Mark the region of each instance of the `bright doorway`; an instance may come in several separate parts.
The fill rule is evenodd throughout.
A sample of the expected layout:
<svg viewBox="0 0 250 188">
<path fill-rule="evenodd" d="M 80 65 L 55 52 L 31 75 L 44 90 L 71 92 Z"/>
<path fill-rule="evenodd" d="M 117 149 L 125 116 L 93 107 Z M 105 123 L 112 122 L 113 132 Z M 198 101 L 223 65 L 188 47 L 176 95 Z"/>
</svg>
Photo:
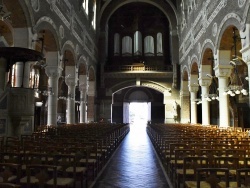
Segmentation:
<svg viewBox="0 0 250 188">
<path fill-rule="evenodd" d="M 146 125 L 148 121 L 151 121 L 151 103 L 145 102 L 132 102 L 128 103 L 124 103 L 124 113 L 123 111 L 124 116 L 123 121 L 124 119 L 124 123 L 136 124 L 141 125 L 143 124 Z"/>
</svg>

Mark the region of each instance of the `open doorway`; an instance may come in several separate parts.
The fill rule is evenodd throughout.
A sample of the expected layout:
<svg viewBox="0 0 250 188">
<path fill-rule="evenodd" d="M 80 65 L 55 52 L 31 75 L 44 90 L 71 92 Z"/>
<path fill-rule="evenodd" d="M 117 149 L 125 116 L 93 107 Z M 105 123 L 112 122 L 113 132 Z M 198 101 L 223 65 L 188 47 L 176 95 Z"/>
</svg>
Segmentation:
<svg viewBox="0 0 250 188">
<path fill-rule="evenodd" d="M 124 122 L 136 125 L 146 125 L 148 121 L 151 121 L 151 103 L 147 102 L 131 102 L 129 103 L 124 103 Z"/>
</svg>

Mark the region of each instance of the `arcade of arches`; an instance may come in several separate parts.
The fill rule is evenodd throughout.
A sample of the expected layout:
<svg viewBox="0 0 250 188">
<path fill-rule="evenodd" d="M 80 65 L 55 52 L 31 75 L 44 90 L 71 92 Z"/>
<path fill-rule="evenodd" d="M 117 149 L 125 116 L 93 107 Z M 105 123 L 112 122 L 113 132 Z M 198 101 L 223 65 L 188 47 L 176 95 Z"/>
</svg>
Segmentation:
<svg viewBox="0 0 250 188">
<path fill-rule="evenodd" d="M 171 123 L 175 122 L 208 125 L 217 125 L 221 127 L 237 127 L 248 128 L 250 122 L 249 115 L 249 87 L 248 76 L 250 69 L 250 1 L 232 1 L 222 0 L 218 1 L 172 0 L 159 0 L 155 1 L 143 0 L 131 0 L 127 1 L 119 0 L 61 0 L 49 1 L 1 0 L 0 6 L 0 135 L 18 135 L 31 132 L 41 125 L 53 125 L 97 122 L 101 119 L 107 122 L 126 123 L 126 104 L 132 102 L 149 102 L 150 121 L 154 122 Z"/>
</svg>

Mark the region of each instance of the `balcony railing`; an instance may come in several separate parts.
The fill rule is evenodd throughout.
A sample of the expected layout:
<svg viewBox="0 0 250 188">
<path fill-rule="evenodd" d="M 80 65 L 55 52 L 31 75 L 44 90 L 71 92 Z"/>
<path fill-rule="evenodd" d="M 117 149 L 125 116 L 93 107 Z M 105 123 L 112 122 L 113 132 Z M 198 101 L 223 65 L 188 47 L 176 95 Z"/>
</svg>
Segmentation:
<svg viewBox="0 0 250 188">
<path fill-rule="evenodd" d="M 172 65 L 158 66 L 139 65 L 112 65 L 108 66 L 105 66 L 105 70 L 106 72 L 121 71 L 158 71 L 163 72 L 161 71 L 168 72 L 172 72 L 173 70 Z"/>
</svg>

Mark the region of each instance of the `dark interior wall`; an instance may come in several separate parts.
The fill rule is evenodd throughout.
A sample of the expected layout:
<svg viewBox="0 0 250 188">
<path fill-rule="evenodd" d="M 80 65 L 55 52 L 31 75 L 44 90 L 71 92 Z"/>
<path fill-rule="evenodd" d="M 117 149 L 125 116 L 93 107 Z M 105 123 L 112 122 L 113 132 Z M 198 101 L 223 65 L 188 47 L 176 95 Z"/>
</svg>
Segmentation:
<svg viewBox="0 0 250 188">
<path fill-rule="evenodd" d="M 151 121 L 155 123 L 164 123 L 165 115 L 164 104 L 154 103 L 152 104 L 151 105 Z"/>
<path fill-rule="evenodd" d="M 123 104 L 113 104 L 112 107 L 112 123 L 123 123 Z"/>
</svg>

